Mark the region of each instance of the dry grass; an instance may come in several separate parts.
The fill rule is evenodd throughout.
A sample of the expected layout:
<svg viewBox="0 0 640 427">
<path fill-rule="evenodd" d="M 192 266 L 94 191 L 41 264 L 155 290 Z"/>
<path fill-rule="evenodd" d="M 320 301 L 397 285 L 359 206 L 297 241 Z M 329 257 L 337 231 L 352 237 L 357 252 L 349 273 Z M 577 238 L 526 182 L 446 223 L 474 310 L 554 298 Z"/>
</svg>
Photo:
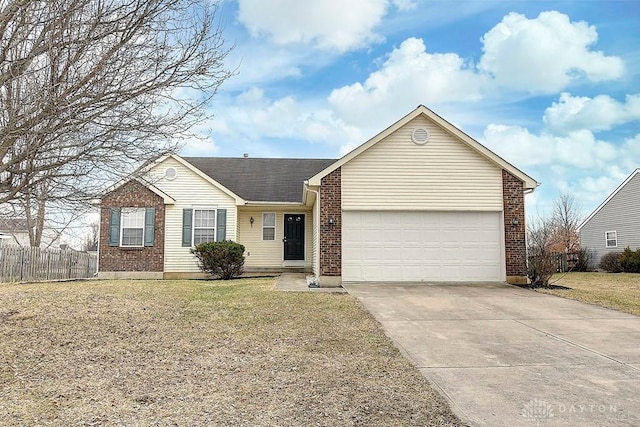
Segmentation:
<svg viewBox="0 0 640 427">
<path fill-rule="evenodd" d="M 640 274 L 620 273 L 590 273 L 569 273 L 565 275 L 559 274 L 554 276 L 550 283 L 567 287 L 572 289 L 538 289 L 538 291 L 550 294 L 595 304 L 633 314 L 640 315 Z"/>
<path fill-rule="evenodd" d="M 391 344 L 375 321 L 349 295 L 276 292 L 271 279 L 245 279 L 229 282 L 179 281 L 108 281 L 23 285 L 0 285 L 0 425 L 124 425 L 129 426 L 294 425 L 417 425 L 461 425 L 445 402 Z"/>
</svg>

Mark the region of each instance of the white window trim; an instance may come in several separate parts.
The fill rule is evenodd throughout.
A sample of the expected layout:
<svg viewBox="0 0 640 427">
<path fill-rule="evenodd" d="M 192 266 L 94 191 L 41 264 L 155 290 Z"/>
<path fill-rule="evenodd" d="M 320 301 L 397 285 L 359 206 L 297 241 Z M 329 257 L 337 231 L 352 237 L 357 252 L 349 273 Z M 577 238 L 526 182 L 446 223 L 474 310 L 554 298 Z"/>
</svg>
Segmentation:
<svg viewBox="0 0 640 427">
<path fill-rule="evenodd" d="M 122 207 L 120 213 L 120 227 L 119 246 L 126 248 L 140 248 L 144 247 L 145 241 L 145 232 L 146 208 L 142 207 Z M 141 245 L 123 245 L 124 225 L 123 216 L 126 210 L 131 212 L 136 211 L 143 211 L 142 232 L 142 238 Z"/>
<path fill-rule="evenodd" d="M 263 241 L 270 241 L 268 242 L 276 241 L 277 231 L 277 213 L 275 212 L 263 212 L 262 215 L 262 223 L 261 234 L 262 232 L 261 239 Z M 272 240 L 268 240 L 264 239 L 264 229 L 266 228 L 273 228 L 274 232 L 274 237 Z M 274 217 L 274 225 L 272 226 L 265 226 L 264 221 L 265 223 L 264 219 L 265 215 L 270 215 L 271 213 Z"/>
<path fill-rule="evenodd" d="M 617 230 L 611 230 L 609 231 L 605 231 L 605 247 L 608 248 L 617 248 L 618 246 Z M 613 233 L 615 237 L 614 239 L 609 239 L 608 236 L 609 233 Z M 615 240 L 615 245 L 609 245 L 609 240 Z"/>
<path fill-rule="evenodd" d="M 192 210 L 192 224 L 191 231 L 192 233 L 191 238 L 192 246 L 199 244 L 195 242 L 195 231 L 196 227 L 195 222 L 195 217 L 196 211 L 214 211 L 215 224 L 214 229 L 214 242 L 218 241 L 217 240 L 217 234 L 218 222 L 217 213 L 218 209 L 214 207 L 201 207 L 197 208 L 193 207 Z M 201 229 L 207 229 L 202 227 L 198 227 Z"/>
</svg>

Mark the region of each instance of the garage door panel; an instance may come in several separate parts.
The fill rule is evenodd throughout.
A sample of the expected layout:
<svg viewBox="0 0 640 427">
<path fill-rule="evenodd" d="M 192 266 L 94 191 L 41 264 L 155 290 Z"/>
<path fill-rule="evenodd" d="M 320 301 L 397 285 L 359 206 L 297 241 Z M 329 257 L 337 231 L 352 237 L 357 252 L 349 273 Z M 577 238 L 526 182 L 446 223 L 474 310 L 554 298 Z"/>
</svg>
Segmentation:
<svg viewBox="0 0 640 427">
<path fill-rule="evenodd" d="M 385 255 L 384 254 L 384 248 L 379 246 L 365 246 L 367 247 L 363 247 L 361 253 L 362 253 L 365 260 L 368 259 L 384 259 Z"/>
<path fill-rule="evenodd" d="M 361 228 L 358 228 L 352 227 L 350 228 L 344 228 L 342 232 L 342 237 L 344 241 L 351 242 L 358 242 L 362 240 L 362 232 Z"/>
<path fill-rule="evenodd" d="M 384 229 L 386 230 L 381 230 L 381 236 L 383 240 L 384 241 L 388 243 L 394 243 L 399 245 L 402 241 L 403 237 L 399 229 L 398 230 Z"/>
<path fill-rule="evenodd" d="M 500 212 L 348 212 L 343 212 L 343 280 L 348 281 L 495 281 L 504 280 L 504 267 Z"/>
<path fill-rule="evenodd" d="M 385 259 L 389 265 L 396 263 L 401 264 L 403 258 L 399 248 L 384 248 L 382 252 L 382 259 Z"/>
<path fill-rule="evenodd" d="M 365 241 L 373 243 L 379 243 L 383 242 L 382 236 L 380 230 L 381 229 L 363 229 L 362 232 L 362 239 Z"/>
</svg>

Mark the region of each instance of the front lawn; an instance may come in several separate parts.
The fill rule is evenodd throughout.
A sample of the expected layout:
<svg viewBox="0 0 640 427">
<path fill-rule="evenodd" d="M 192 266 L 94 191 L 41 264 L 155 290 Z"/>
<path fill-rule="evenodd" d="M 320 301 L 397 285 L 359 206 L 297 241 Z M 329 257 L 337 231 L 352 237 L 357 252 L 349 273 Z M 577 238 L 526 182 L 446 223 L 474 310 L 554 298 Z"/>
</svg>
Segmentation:
<svg viewBox="0 0 640 427">
<path fill-rule="evenodd" d="M 554 285 L 567 287 L 571 289 L 538 289 L 538 291 L 594 304 L 634 314 L 640 315 L 640 274 L 624 273 L 597 273 L 593 272 L 583 273 L 575 272 L 554 275 L 550 282 Z"/>
<path fill-rule="evenodd" d="M 36 284 L 0 284 L 0 425 L 124 425 L 147 426 L 270 425 L 455 426 L 462 425 L 445 402 L 410 363 L 396 350 L 377 324 L 350 295 L 341 294 L 288 293 L 273 291 L 273 279 L 245 279 L 226 282 L 186 281 L 107 281 Z"/>
</svg>

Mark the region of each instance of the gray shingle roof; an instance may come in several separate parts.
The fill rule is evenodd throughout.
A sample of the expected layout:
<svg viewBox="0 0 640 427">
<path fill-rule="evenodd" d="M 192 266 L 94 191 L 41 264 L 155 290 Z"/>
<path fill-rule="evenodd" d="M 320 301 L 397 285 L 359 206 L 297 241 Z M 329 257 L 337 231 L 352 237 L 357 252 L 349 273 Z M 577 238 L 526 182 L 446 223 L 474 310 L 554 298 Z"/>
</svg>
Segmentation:
<svg viewBox="0 0 640 427">
<path fill-rule="evenodd" d="M 183 159 L 239 196 L 248 201 L 281 202 L 302 202 L 303 190 L 303 182 L 324 169 L 336 161 L 335 159 L 291 159 L 269 158 L 234 158 L 212 157 L 184 157 Z"/>
</svg>

